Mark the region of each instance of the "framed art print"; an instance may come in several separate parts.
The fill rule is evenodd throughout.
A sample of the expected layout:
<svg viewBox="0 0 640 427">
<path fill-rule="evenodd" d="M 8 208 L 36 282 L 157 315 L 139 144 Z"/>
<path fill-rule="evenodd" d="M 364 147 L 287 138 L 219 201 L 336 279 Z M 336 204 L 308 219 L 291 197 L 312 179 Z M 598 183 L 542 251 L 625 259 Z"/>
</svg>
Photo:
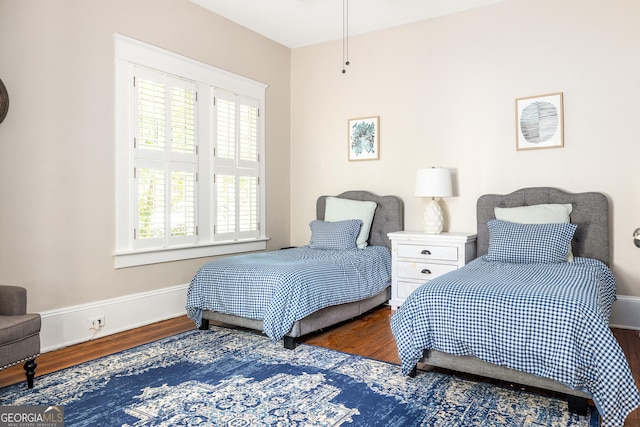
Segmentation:
<svg viewBox="0 0 640 427">
<path fill-rule="evenodd" d="M 379 160 L 379 116 L 363 118 L 351 119 L 348 120 L 348 161 L 369 160 Z"/>
<path fill-rule="evenodd" d="M 563 92 L 544 95 L 521 98 L 516 99 L 516 108 L 517 150 L 527 150 L 547 148 L 559 148 L 564 146 L 563 135 Z"/>
</svg>

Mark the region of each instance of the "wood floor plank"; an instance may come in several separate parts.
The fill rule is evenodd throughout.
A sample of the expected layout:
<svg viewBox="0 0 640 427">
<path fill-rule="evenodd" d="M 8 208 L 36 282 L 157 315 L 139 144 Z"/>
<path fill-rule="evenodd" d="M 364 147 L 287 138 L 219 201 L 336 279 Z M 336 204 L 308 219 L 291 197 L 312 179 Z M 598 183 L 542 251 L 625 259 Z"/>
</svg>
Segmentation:
<svg viewBox="0 0 640 427">
<path fill-rule="evenodd" d="M 393 363 L 399 363 L 396 345 L 390 327 L 391 309 L 386 305 L 369 312 L 358 318 L 300 338 L 299 342 Z M 37 376 L 62 369 L 185 331 L 195 327 L 193 321 L 184 316 L 86 342 L 43 354 L 37 360 L 36 383 L 37 387 Z M 636 382 L 640 388 L 640 336 L 638 331 L 618 329 L 612 330 L 626 355 Z M 0 371 L 0 387 L 20 382 L 26 383 L 23 367 L 19 365 Z M 640 408 L 627 417 L 625 427 L 640 427 Z"/>
<path fill-rule="evenodd" d="M 636 385 L 640 388 L 640 332 L 636 330 L 630 330 L 613 328 L 612 330 L 614 335 L 618 341 L 630 365 Z M 640 409 L 637 409 L 628 416 L 625 422 L 625 427 L 640 427 Z"/>
<path fill-rule="evenodd" d="M 99 338 L 42 354 L 37 358 L 36 381 L 38 376 L 59 370 L 143 344 L 150 342 L 194 328 L 194 322 L 185 316 L 175 318 L 120 333 Z M 24 381 L 26 387 L 26 381 L 23 366 L 20 364 L 0 371 L 0 387 Z"/>
<path fill-rule="evenodd" d="M 390 327 L 390 307 L 385 307 L 373 310 L 352 321 L 343 323 L 337 326 L 301 338 L 300 342 L 327 348 L 393 363 L 400 363 L 395 342 Z"/>
</svg>

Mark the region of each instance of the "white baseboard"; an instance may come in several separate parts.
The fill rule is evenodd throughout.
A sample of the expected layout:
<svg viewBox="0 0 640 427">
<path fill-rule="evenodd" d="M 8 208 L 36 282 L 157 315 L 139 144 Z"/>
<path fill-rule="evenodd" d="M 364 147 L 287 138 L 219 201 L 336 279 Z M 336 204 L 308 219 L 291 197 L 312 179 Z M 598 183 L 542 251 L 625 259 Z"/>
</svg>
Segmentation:
<svg viewBox="0 0 640 427">
<path fill-rule="evenodd" d="M 43 353 L 79 343 L 168 319 L 185 315 L 185 308 L 188 284 L 184 284 L 158 290 L 75 306 L 40 313 L 42 318 L 41 339 L 41 352 Z M 610 318 L 610 326 L 618 328 L 640 330 L 640 297 L 619 295 L 613 306 L 612 314 Z M 98 331 L 92 330 L 89 320 L 100 316 L 105 316 L 105 326 Z"/>
<path fill-rule="evenodd" d="M 159 321 L 186 315 L 185 305 L 187 296 L 188 284 L 184 284 L 158 290 L 105 300 L 92 303 L 48 311 L 40 313 L 42 318 L 41 339 L 41 349 L 42 353 L 142 326 L 148 325 Z M 89 320 L 103 315 L 105 319 L 105 326 L 96 331 L 92 329 Z"/>
<path fill-rule="evenodd" d="M 617 300 L 613 305 L 612 313 L 610 319 L 610 326 L 620 328 L 627 329 L 640 330 L 640 297 L 618 295 Z"/>
</svg>

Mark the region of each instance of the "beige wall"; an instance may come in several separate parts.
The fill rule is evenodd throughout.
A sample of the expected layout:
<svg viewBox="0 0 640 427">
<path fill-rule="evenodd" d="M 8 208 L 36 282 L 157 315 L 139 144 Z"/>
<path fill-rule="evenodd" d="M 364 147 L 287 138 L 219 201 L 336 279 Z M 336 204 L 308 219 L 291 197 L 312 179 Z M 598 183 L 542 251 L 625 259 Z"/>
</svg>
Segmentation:
<svg viewBox="0 0 640 427">
<path fill-rule="evenodd" d="M 0 283 L 21 284 L 29 289 L 29 310 L 40 311 L 65 307 L 187 283 L 204 260 L 200 259 L 117 270 L 113 268 L 112 254 L 115 240 L 114 169 L 114 33 L 119 33 L 267 84 L 267 205 L 267 235 L 274 237 L 268 246 L 275 248 L 289 244 L 289 192 L 280 190 L 289 188 L 290 50 L 217 16 L 187 0 L 0 0 L 0 76 L 9 90 L 11 103 L 9 113 L 0 128 Z"/>
<path fill-rule="evenodd" d="M 483 193 L 505 193 L 528 186 L 555 186 L 572 192 L 602 191 L 611 199 L 613 226 L 613 267 L 618 279 L 618 294 L 640 296 L 640 250 L 633 245 L 631 234 L 640 224 L 640 136 L 636 124 L 640 115 L 640 25 L 640 3 L 634 0 L 614 0 L 609 2 L 570 0 L 509 0 L 478 9 L 349 39 L 350 65 L 346 74 L 341 74 L 342 41 L 292 50 L 291 77 L 291 168 L 292 244 L 305 244 L 309 236 L 308 222 L 313 218 L 315 197 L 322 194 L 334 194 L 351 189 L 365 189 L 380 194 L 396 194 L 404 198 L 406 229 L 420 230 L 425 201 L 413 196 L 415 173 L 421 167 L 444 166 L 456 171 L 457 196 L 445 200 L 450 231 L 475 231 L 475 201 Z M 515 98 L 563 91 L 564 95 L 565 148 L 517 152 L 515 148 Z M 373 115 L 380 115 L 381 157 L 380 161 L 347 162 L 347 119 Z"/>
<path fill-rule="evenodd" d="M 634 125 L 640 114 L 639 51 L 640 29 L 635 23 L 640 7 L 635 0 L 594 1 L 511 0 L 472 11 L 351 38 L 348 74 L 341 75 L 341 41 L 292 50 L 270 41 L 201 8 L 187 0 L 0 0 L 0 76 L 10 91 L 11 107 L 0 129 L 0 283 L 19 283 L 29 289 L 31 311 L 49 310 L 187 283 L 204 259 L 117 270 L 113 269 L 114 234 L 113 33 L 119 33 L 268 84 L 267 95 L 267 234 L 272 238 L 268 248 L 307 243 L 317 195 L 365 188 L 379 194 L 398 194 L 405 200 L 407 229 L 419 229 L 425 201 L 412 196 L 415 169 L 438 164 L 456 171 L 458 196 L 446 200 L 448 230 L 475 231 L 475 199 L 484 192 L 504 193 L 524 186 L 551 185 L 571 191 L 603 191 L 612 200 L 614 263 L 620 294 L 640 296 L 640 250 L 634 247 L 630 235 L 640 224 L 640 181 L 635 161 L 640 155 L 640 139 Z M 516 153 L 514 98 L 559 91 L 565 95 L 565 148 Z M 347 162 L 347 118 L 381 116 L 381 161 Z"/>
</svg>

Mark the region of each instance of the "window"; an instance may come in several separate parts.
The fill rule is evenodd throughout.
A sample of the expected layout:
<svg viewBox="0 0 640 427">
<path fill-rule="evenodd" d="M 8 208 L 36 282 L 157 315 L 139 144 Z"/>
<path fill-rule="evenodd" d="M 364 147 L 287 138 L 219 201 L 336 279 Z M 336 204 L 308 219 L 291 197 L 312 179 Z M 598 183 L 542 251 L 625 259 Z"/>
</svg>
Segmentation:
<svg viewBox="0 0 640 427">
<path fill-rule="evenodd" d="M 265 249 L 264 220 L 264 166 L 260 156 L 264 146 L 264 121 L 264 85 L 116 34 L 116 237 L 115 266 L 123 267 L 230 253 Z"/>
<path fill-rule="evenodd" d="M 216 189 L 216 226 L 214 235 L 216 240 L 229 240 L 257 237 L 260 222 L 258 201 L 260 169 L 258 142 L 259 106 L 255 101 L 223 91 L 216 91 L 214 102 L 216 113 L 215 127 L 217 144 L 214 153 L 214 178 Z"/>
<path fill-rule="evenodd" d="M 196 87 L 192 82 L 184 81 L 163 73 L 132 66 L 134 77 L 132 87 L 132 104 L 133 146 L 131 152 L 133 159 L 132 211 L 133 215 L 133 249 L 169 247 L 188 244 L 195 244 L 197 240 L 196 214 L 198 157 L 196 151 Z"/>
</svg>

